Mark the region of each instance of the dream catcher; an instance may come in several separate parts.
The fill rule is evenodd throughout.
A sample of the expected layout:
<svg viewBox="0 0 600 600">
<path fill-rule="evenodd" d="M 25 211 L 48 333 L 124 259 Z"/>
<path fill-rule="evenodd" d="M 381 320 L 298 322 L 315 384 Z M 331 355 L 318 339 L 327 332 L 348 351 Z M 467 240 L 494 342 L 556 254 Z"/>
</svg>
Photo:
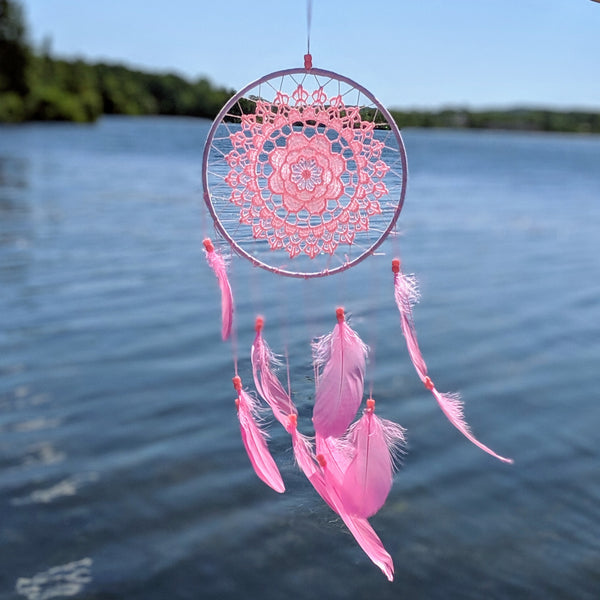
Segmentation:
<svg viewBox="0 0 600 600">
<path fill-rule="evenodd" d="M 219 235 L 235 253 L 279 277 L 306 278 L 333 277 L 372 256 L 396 225 L 404 200 L 407 176 L 406 155 L 401 135 L 391 115 L 366 88 L 343 76 L 311 66 L 310 44 L 302 67 L 275 72 L 249 84 L 229 100 L 214 121 L 207 138 L 203 161 L 204 198 Z M 298 431 L 298 411 L 287 388 L 282 384 L 276 370 L 276 358 L 263 336 L 264 318 L 256 318 L 256 334 L 250 353 L 255 394 L 237 373 L 237 356 L 234 352 L 236 404 L 243 444 L 257 476 L 278 493 L 286 490 L 280 473 L 269 451 L 261 413 L 265 404 L 290 436 L 296 462 L 323 500 L 339 515 L 369 558 L 392 580 L 393 561 L 367 520 L 382 507 L 391 489 L 396 456 L 403 451 L 404 429 L 376 415 L 374 399 L 368 394 L 361 417 L 354 421 L 364 398 L 368 348 L 347 321 L 344 309 L 332 307 L 333 330 L 312 342 L 316 390 L 312 418 L 314 438 Z M 459 396 L 440 393 L 430 377 L 417 341 L 412 312 L 419 295 L 414 277 L 403 273 L 399 258 L 391 259 L 390 300 L 394 296 L 410 358 L 425 387 L 429 390 L 450 422 L 474 444 L 503 462 L 513 462 L 497 454 L 474 438 L 465 421 Z M 217 277 L 221 291 L 222 339 L 234 337 L 234 303 L 223 246 L 206 238 L 204 244 L 207 260 Z"/>
</svg>

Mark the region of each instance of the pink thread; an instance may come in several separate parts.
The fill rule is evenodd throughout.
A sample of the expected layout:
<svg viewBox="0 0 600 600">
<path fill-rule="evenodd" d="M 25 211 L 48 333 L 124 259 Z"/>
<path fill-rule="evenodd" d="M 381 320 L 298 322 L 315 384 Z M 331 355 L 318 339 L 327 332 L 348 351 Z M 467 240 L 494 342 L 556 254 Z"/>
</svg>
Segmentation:
<svg viewBox="0 0 600 600">
<path fill-rule="evenodd" d="M 375 124 L 362 119 L 358 106 L 346 106 L 341 96 L 328 97 L 322 87 L 310 92 L 299 84 L 289 96 L 279 90 L 273 101 L 255 100 L 255 113 L 241 114 L 241 130 L 230 134 L 229 138 L 233 148 L 225 157 L 229 168 L 225 181 L 231 189 L 229 201 L 239 208 L 239 223 L 251 227 L 253 238 L 266 240 L 272 250 L 285 250 L 291 258 L 303 253 L 313 258 L 322 253 L 333 255 L 340 244 L 353 245 L 357 233 L 370 230 L 369 218 L 382 212 L 380 202 L 389 192 L 383 180 L 390 168 L 380 157 L 385 144 L 374 138 Z"/>
</svg>

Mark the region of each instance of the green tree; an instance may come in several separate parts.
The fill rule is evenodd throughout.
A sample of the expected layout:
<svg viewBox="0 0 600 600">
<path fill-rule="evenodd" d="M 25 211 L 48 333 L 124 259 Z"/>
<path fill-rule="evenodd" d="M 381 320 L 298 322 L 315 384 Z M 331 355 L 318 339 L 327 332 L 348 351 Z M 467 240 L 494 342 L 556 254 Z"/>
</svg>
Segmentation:
<svg viewBox="0 0 600 600">
<path fill-rule="evenodd" d="M 23 97 L 29 92 L 28 77 L 28 69 L 30 58 L 30 54 L 26 39 L 26 28 L 21 5 L 12 0 L 0 0 L 0 94 L 4 92 L 13 92 Z"/>
</svg>

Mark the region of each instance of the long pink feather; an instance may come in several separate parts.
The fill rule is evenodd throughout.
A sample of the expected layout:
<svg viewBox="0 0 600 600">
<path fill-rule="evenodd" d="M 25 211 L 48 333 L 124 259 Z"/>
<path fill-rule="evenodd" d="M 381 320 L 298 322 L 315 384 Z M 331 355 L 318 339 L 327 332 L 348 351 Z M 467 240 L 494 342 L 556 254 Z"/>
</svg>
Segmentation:
<svg viewBox="0 0 600 600">
<path fill-rule="evenodd" d="M 442 411 L 454 426 L 470 441 L 482 450 L 494 457 L 505 463 L 512 464 L 515 460 L 499 455 L 482 443 L 477 440 L 472 434 L 463 414 L 462 402 L 459 394 L 441 394 L 435 387 L 432 381 L 427 377 L 424 385 L 431 391 Z"/>
<path fill-rule="evenodd" d="M 419 348 L 412 312 L 412 308 L 418 301 L 420 296 L 416 279 L 413 275 L 406 275 L 401 272 L 400 267 L 400 260 L 394 259 L 397 263 L 393 261 L 394 282 L 395 300 L 399 310 L 401 319 L 401 326 L 411 361 L 422 381 L 427 375 L 427 367 Z"/>
<path fill-rule="evenodd" d="M 354 453 L 354 457 L 346 469 L 340 492 L 344 505 L 351 514 L 367 518 L 373 515 L 383 506 L 392 487 L 394 464 L 394 460 L 405 440 L 403 428 L 393 422 L 379 418 L 374 412 L 375 403 L 374 399 L 369 399 L 363 415 L 349 430 L 347 436 Z"/>
<path fill-rule="evenodd" d="M 268 449 L 266 441 L 266 433 L 260 427 L 257 421 L 256 413 L 257 407 L 254 399 L 242 389 L 241 380 L 237 375 L 233 380 L 238 396 L 236 402 L 242 440 L 251 463 L 256 473 L 261 480 L 277 492 L 283 493 L 285 489 L 279 470 Z"/>
<path fill-rule="evenodd" d="M 313 416 L 313 422 L 316 432 L 323 437 L 339 437 L 345 432 L 355 415 L 362 400 L 364 388 L 364 375 L 366 363 L 367 348 L 360 338 L 346 323 L 343 309 L 339 307 L 336 311 L 338 322 L 332 332 L 313 343 L 313 351 L 315 370 L 320 374 L 318 378 Z"/>
<path fill-rule="evenodd" d="M 227 340 L 231 333 L 233 318 L 233 298 L 231 288 L 227 274 L 225 261 L 223 257 L 215 250 L 211 240 L 207 237 L 203 242 L 205 248 L 207 261 L 217 278 L 221 293 L 222 335 L 222 340 Z"/>
<path fill-rule="evenodd" d="M 366 519 L 349 513 L 346 508 L 336 488 L 328 484 L 333 479 L 327 476 L 328 464 L 324 456 L 319 454 L 315 459 L 310 442 L 296 430 L 297 419 L 294 414 L 289 420 L 288 430 L 292 437 L 294 453 L 298 464 L 317 492 L 323 499 L 342 519 L 362 549 L 374 564 L 380 568 L 390 582 L 394 578 L 394 567 L 392 558 L 385 549 L 380 539 Z"/>
<path fill-rule="evenodd" d="M 380 539 L 369 523 L 366 519 L 342 513 L 340 515 L 346 525 L 360 546 L 374 564 L 380 568 L 390 582 L 394 580 L 394 567 L 392 558 L 383 545 Z"/>
<path fill-rule="evenodd" d="M 400 260 L 396 258 L 392 262 L 392 270 L 394 274 L 394 290 L 395 300 L 400 313 L 402 330 L 406 341 L 410 358 L 420 378 L 426 387 L 432 394 L 443 412 L 451 423 L 471 442 L 490 455 L 506 463 L 513 463 L 512 459 L 501 456 L 477 440 L 473 435 L 464 417 L 462 403 L 458 394 L 441 394 L 437 389 L 428 375 L 427 367 L 420 350 L 417 339 L 412 312 L 412 307 L 419 297 L 414 278 L 403 274 L 400 267 Z"/>
<path fill-rule="evenodd" d="M 295 459 L 299 467 L 318 493 L 329 506 L 332 510 L 337 511 L 331 498 L 331 494 L 327 485 L 324 474 L 316 459 L 311 441 L 297 430 L 297 415 L 290 415 L 286 428 L 292 439 L 292 445 Z"/>
<path fill-rule="evenodd" d="M 251 360 L 255 385 L 259 393 L 271 408 L 276 419 L 286 428 L 288 419 L 290 414 L 297 414 L 297 410 L 290 397 L 283 387 L 273 369 L 276 360 L 271 350 L 262 335 L 264 320 L 259 316 L 256 320 L 256 334 L 251 353 Z"/>
</svg>

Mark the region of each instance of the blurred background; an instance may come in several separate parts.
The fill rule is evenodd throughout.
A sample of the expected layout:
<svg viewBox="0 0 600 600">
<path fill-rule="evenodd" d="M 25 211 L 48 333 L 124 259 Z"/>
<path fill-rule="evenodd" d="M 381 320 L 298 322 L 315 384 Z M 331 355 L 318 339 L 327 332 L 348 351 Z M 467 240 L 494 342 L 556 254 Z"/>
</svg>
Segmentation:
<svg viewBox="0 0 600 600">
<path fill-rule="evenodd" d="M 600 4 L 587 0 L 507 2 L 314 2 L 308 26 L 306 3 L 153 1 L 75 3 L 64 0 L 0 1 L 0 599 L 49 598 L 315 598 L 598 598 L 600 591 L 600 504 L 598 363 L 600 359 L 600 80 L 598 73 Z M 331 329 L 336 305 L 344 304 L 357 331 L 371 347 L 369 373 L 380 415 L 407 427 L 408 449 L 386 505 L 371 521 L 395 561 L 396 579 L 390 585 L 296 468 L 285 431 L 271 426 L 271 445 L 288 490 L 278 496 L 256 478 L 243 449 L 233 402 L 231 346 L 220 341 L 218 288 L 202 254 L 202 237 L 216 235 L 202 202 L 202 150 L 212 119 L 236 89 L 269 72 L 301 65 L 309 37 L 315 66 L 334 70 L 363 84 L 389 109 L 401 127 L 409 162 L 409 185 L 395 240 L 381 246 L 382 252 L 341 275 L 316 281 L 284 281 L 234 256 L 229 269 L 235 294 L 241 377 L 250 383 L 249 351 L 255 314 L 265 314 L 270 346 L 289 357 L 291 386 L 304 433 L 310 433 L 314 389 L 309 341 Z M 506 466 L 480 452 L 450 426 L 414 373 L 401 338 L 388 266 L 399 245 L 406 271 L 417 273 L 423 295 L 414 315 L 424 356 L 440 390 L 462 392 L 466 416 L 477 438 L 516 462 Z"/>
</svg>

